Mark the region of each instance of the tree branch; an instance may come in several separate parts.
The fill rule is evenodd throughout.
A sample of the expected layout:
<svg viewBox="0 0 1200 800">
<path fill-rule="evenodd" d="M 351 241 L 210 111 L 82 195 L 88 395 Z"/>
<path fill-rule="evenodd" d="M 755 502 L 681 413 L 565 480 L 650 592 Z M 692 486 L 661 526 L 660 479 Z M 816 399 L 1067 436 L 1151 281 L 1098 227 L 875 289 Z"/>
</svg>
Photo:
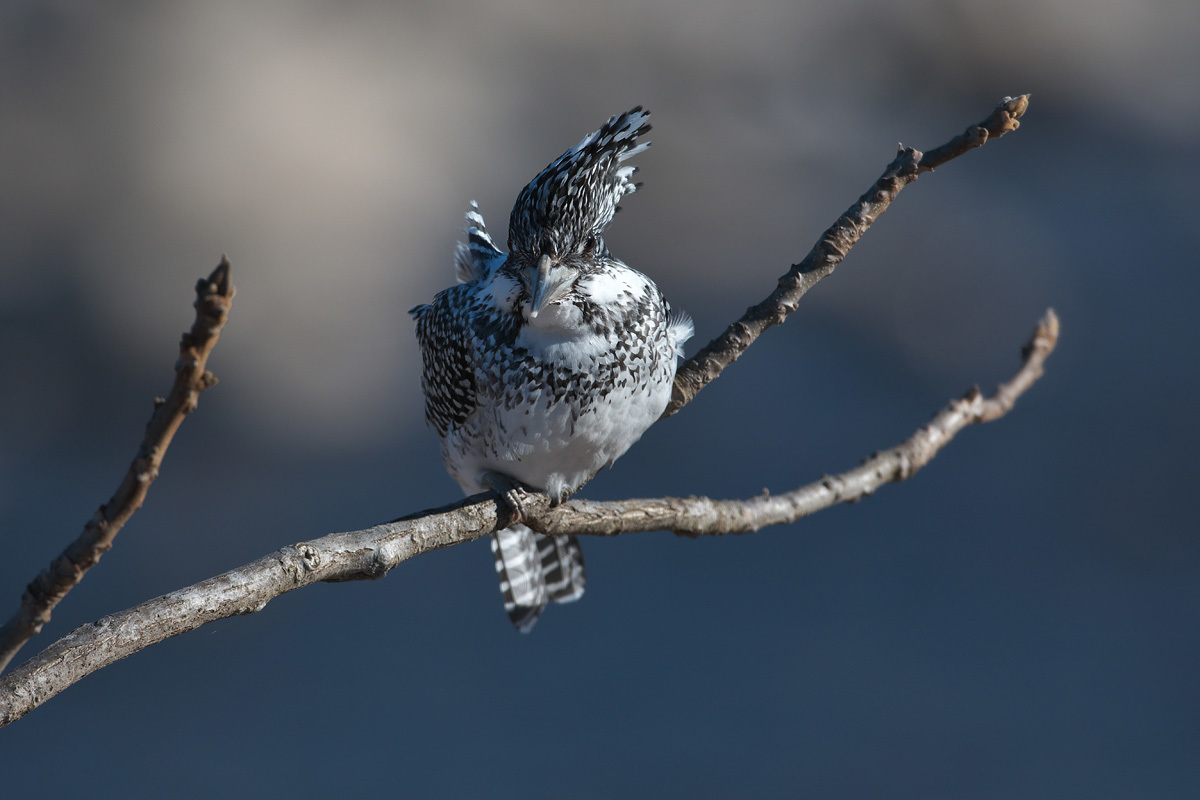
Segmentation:
<svg viewBox="0 0 1200 800">
<path fill-rule="evenodd" d="M 76 629 L 0 680 L 0 727 L 14 721 L 90 673 L 157 642 L 223 618 L 260 611 L 272 598 L 318 581 L 342 581 L 379 578 L 407 558 L 483 537 L 511 523 L 510 510 L 495 493 L 487 493 L 366 530 L 334 534 L 283 548 L 252 563 Z M 552 509 L 544 495 L 530 495 L 524 503 L 529 526 L 549 534 L 609 535 L 663 529 L 690 536 L 746 532 L 768 525 L 787 523 L 826 507 L 863 498 L 885 483 L 908 479 L 967 425 L 998 419 L 1041 375 L 1045 359 L 1054 348 L 1058 333 L 1058 319 L 1049 310 L 1023 353 L 1025 360 L 1019 372 L 987 399 L 976 388 L 954 401 L 902 444 L 875 455 L 856 468 L 774 497 L 766 495 L 741 501 L 719 501 L 693 497 L 599 503 L 576 500 Z M 681 367 L 673 399 L 664 416 L 674 413 L 743 352 L 767 328 L 784 320 L 807 290 L 831 271 L 904 185 L 926 171 L 1016 127 L 1029 99 L 1006 99 L 987 120 L 927 155 L 905 147 L 871 190 L 837 220 L 806 258 L 780 279 L 777 290 Z"/>
<path fill-rule="evenodd" d="M 207 360 L 227 319 L 235 290 L 230 280 L 230 264 L 223 256 L 221 262 L 208 278 L 197 282 L 196 317 L 191 330 L 182 334 L 174 384 L 166 400 L 156 397 L 155 408 L 135 457 L 118 488 L 108 503 L 99 507 L 78 538 L 26 587 L 18 611 L 0 630 L 0 672 L 7 665 L 26 642 L 38 633 L 50 619 L 52 610 L 112 546 L 114 538 L 125 523 L 142 505 L 150 485 L 156 478 L 165 453 L 184 418 L 197 408 L 199 394 L 218 382 L 206 368 Z"/>
<path fill-rule="evenodd" d="M 0 727 L 19 718 L 90 673 L 153 644 L 223 618 L 259 612 L 273 598 L 318 581 L 333 582 L 379 578 L 408 558 L 485 536 L 509 524 L 509 511 L 495 493 L 487 493 L 395 522 L 288 546 L 242 567 L 76 629 L 0 680 Z M 527 525 L 543 533 L 608 536 L 665 529 L 690 536 L 751 532 L 765 526 L 789 523 L 823 508 L 867 497 L 883 484 L 910 478 L 967 425 L 999 419 L 1042 374 L 1044 361 L 1056 346 L 1059 320 L 1048 310 L 1025 349 L 1024 366 L 989 399 L 973 388 L 901 444 L 871 457 L 858 467 L 780 495 L 721 501 L 698 497 L 608 502 L 572 501 L 552 509 L 545 495 L 529 496 Z"/>
<path fill-rule="evenodd" d="M 874 185 L 834 222 L 804 259 L 779 278 L 777 288 L 763 301 L 747 310 L 743 316 L 691 358 L 681 364 L 676 374 L 672 398 L 661 418 L 672 416 L 738 357 L 768 328 L 782 323 L 797 307 L 799 299 L 820 280 L 832 273 L 853 246 L 887 208 L 903 188 L 924 173 L 1019 127 L 1019 119 L 1028 108 L 1030 94 L 1013 98 L 1005 98 L 983 122 L 969 128 L 961 135 L 925 154 L 913 148 L 901 146 L 897 155 Z"/>
<path fill-rule="evenodd" d="M 928 463 L 958 432 L 969 425 L 996 420 L 1008 412 L 1019 397 L 1041 377 L 1045 360 L 1056 346 L 1060 323 L 1053 311 L 1048 309 L 1023 350 L 1024 364 L 1012 379 L 1000 385 L 993 396 L 985 398 L 976 386 L 941 410 L 931 421 L 899 445 L 871 456 L 858 467 L 779 495 L 763 495 L 745 500 L 723 501 L 700 497 L 594 502 L 579 500 L 540 513 L 526 523 L 535 530 L 547 534 L 612 536 L 634 532 L 665 530 L 690 537 L 748 533 L 770 525 L 787 524 L 836 504 L 858 502 L 886 483 L 907 480 Z"/>
</svg>

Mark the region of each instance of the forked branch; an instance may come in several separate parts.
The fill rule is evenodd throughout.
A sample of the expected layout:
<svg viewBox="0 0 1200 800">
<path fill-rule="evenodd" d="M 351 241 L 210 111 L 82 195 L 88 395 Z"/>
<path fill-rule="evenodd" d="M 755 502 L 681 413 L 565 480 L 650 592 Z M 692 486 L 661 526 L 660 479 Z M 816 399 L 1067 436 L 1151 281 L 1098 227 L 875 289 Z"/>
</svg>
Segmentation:
<svg viewBox="0 0 1200 800">
<path fill-rule="evenodd" d="M 407 558 L 486 536 L 510 523 L 510 509 L 492 492 L 366 530 L 334 534 L 282 548 L 252 563 L 76 629 L 0 680 L 0 726 L 13 722 L 86 675 L 150 645 L 222 618 L 259 611 L 274 597 L 313 583 L 380 578 Z M 1023 367 L 990 398 L 975 389 L 953 402 L 904 442 L 865 461 L 862 465 L 783 494 L 728 501 L 691 497 L 601 503 L 575 500 L 551 510 L 547 497 L 532 494 L 524 504 L 530 527 L 548 534 L 614 535 L 663 529 L 690 536 L 746 532 L 793 521 L 826 507 L 863 498 L 884 484 L 909 478 L 966 426 L 1001 418 L 1042 373 L 1043 365 L 1058 339 L 1058 320 L 1048 310 L 1025 349 Z M 876 184 L 828 230 L 806 258 L 780 279 L 777 289 L 680 368 L 673 399 L 663 416 L 676 412 L 745 350 L 767 328 L 783 321 L 806 291 L 831 271 L 902 188 L 922 173 L 1017 127 L 1029 98 L 1006 98 L 984 122 L 926 155 L 904 147 Z M 225 272 L 225 307 L 233 295 Z"/>
<path fill-rule="evenodd" d="M 334 582 L 380 578 L 404 560 L 448 546 L 479 539 L 510 524 L 509 509 L 492 492 L 366 530 L 334 534 L 282 548 L 250 564 L 76 629 L 0 680 L 0 727 L 17 719 L 88 674 L 155 643 L 223 618 L 257 612 L 275 597 L 319 581 Z M 988 398 L 974 388 L 953 402 L 901 444 L 871 457 L 859 466 L 780 495 L 721 501 L 698 497 L 600 502 L 574 500 L 552 509 L 545 495 L 531 495 L 526 505 L 529 526 L 544 533 L 606 536 L 668 529 L 689 536 L 741 533 L 793 521 L 824 508 L 864 498 L 886 483 L 907 479 L 934 457 L 959 431 L 971 424 L 998 419 L 1038 379 L 1058 337 L 1058 319 L 1048 310 L 1024 351 L 1026 359 L 1017 374 Z"/>
</svg>

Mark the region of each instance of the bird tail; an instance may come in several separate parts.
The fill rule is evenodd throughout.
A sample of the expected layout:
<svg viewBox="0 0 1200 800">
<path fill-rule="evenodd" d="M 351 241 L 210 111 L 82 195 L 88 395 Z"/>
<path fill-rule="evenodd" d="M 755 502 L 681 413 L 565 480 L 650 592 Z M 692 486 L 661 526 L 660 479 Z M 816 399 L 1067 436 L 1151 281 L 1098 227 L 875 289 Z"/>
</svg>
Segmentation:
<svg viewBox="0 0 1200 800">
<path fill-rule="evenodd" d="M 524 525 L 516 524 L 492 536 L 492 549 L 506 612 L 515 627 L 523 633 L 530 631 L 549 601 L 564 603 L 579 599 L 585 590 L 586 580 L 582 550 L 576 536 L 548 536 L 536 533 Z"/>
</svg>

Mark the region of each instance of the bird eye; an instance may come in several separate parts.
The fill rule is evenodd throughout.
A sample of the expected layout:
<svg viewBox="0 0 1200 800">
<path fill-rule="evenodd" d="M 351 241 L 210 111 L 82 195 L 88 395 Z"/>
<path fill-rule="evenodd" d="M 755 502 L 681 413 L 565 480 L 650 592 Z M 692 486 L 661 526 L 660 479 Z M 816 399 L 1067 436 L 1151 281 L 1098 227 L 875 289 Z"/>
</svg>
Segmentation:
<svg viewBox="0 0 1200 800">
<path fill-rule="evenodd" d="M 593 233 L 588 235 L 588 237 L 585 243 L 585 249 L 588 251 L 594 251 L 598 244 L 598 237 Z"/>
</svg>

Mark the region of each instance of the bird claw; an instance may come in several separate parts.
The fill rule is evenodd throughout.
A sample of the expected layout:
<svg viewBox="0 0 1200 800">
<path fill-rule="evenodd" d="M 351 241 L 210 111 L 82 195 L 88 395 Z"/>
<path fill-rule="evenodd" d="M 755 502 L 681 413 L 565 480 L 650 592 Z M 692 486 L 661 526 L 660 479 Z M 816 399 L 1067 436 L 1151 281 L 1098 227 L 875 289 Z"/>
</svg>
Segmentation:
<svg viewBox="0 0 1200 800">
<path fill-rule="evenodd" d="M 489 488 L 499 493 L 511 512 L 511 517 L 506 525 L 510 525 L 527 522 L 528 517 L 528 510 L 524 502 L 533 494 L 514 479 L 500 473 L 489 471 L 483 475 L 483 483 Z"/>
<path fill-rule="evenodd" d="M 528 512 L 523 501 L 530 495 L 525 490 L 519 487 L 515 487 L 502 495 L 505 501 L 509 506 L 513 513 L 509 525 L 520 523 L 525 523 L 528 519 Z"/>
</svg>

